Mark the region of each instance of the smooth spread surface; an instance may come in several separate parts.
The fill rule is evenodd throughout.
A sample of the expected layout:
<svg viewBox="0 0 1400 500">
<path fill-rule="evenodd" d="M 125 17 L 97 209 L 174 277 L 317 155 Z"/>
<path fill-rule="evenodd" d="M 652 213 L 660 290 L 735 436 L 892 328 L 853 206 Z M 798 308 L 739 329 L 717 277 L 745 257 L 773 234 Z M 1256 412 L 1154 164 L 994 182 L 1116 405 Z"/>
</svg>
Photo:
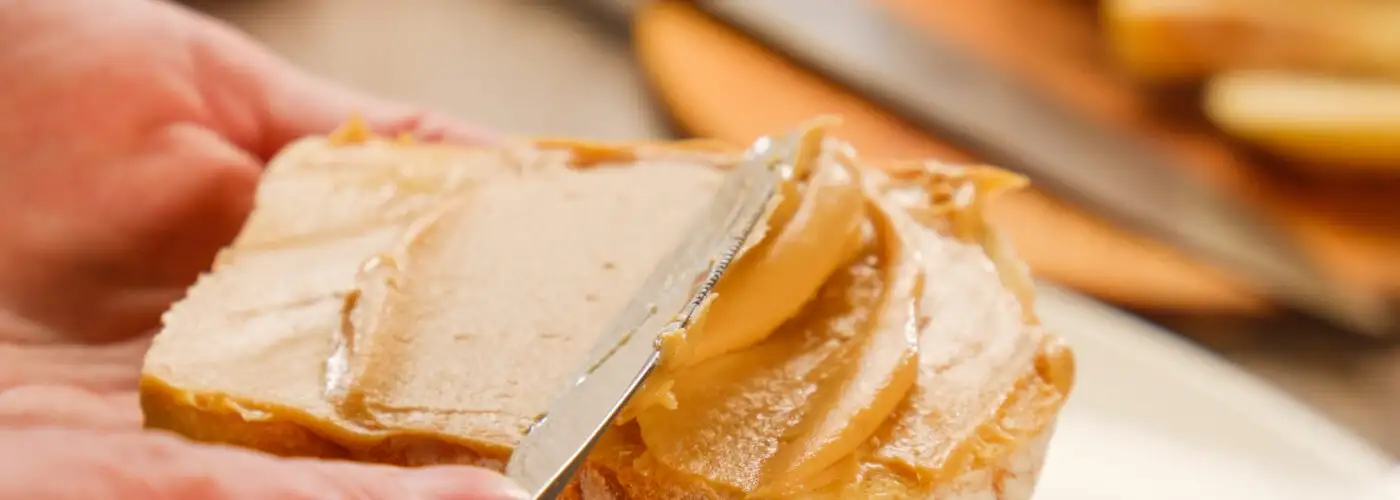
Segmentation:
<svg viewBox="0 0 1400 500">
<path fill-rule="evenodd" d="M 271 168 L 250 225 L 217 265 L 170 314 L 147 359 L 145 391 L 175 392 L 194 402 L 200 394 L 225 394 L 249 420 L 292 420 L 347 448 L 368 447 L 391 435 L 431 436 L 494 457 L 506 453 L 582 361 L 594 338 L 719 185 L 724 156 L 677 148 L 538 150 L 466 151 L 372 141 L 355 145 L 299 144 Z M 1026 280 L 1005 249 L 981 246 L 996 237 L 980 223 L 980 199 L 1008 177 L 991 171 L 916 168 L 892 178 L 831 148 L 794 168 L 766 232 L 734 265 L 701 323 L 687 333 L 684 349 L 663 367 L 655 397 L 599 446 L 594 460 L 643 472 L 714 495 L 751 494 L 779 496 L 878 487 L 884 491 L 933 492 L 938 479 L 1007 455 L 1046 432 L 1069 386 L 1069 355 L 1037 328 L 1013 289 Z"/>
<path fill-rule="evenodd" d="M 343 413 L 365 427 L 446 432 L 505 446 L 512 444 L 545 409 L 553 392 L 570 381 L 598 334 L 618 311 L 716 189 L 721 175 L 709 166 L 657 164 L 642 168 L 613 168 L 606 164 L 580 171 L 553 165 L 470 188 L 440 214 L 430 215 L 422 228 L 401 238 L 384 272 L 365 271 L 355 287 L 363 292 L 352 310 L 350 325 L 355 338 L 348 362 L 351 373 L 343 394 L 333 398 Z"/>
</svg>

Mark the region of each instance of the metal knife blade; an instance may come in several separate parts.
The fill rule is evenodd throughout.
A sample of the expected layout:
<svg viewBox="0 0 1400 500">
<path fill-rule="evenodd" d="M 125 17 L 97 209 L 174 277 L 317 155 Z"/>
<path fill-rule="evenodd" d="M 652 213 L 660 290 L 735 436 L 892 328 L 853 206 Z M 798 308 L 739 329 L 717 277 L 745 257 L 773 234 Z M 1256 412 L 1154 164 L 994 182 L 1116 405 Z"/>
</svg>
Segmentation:
<svg viewBox="0 0 1400 500">
<path fill-rule="evenodd" d="M 692 315 L 710 292 L 766 210 L 779 182 L 778 167 L 796 154 L 797 136 L 777 140 L 762 138 L 751 147 L 744 161 L 728 175 L 708 208 L 690 229 L 682 243 L 661 261 L 596 344 L 577 380 L 550 404 L 548 411 L 519 443 L 506 466 L 507 475 L 538 498 L 555 498 L 567 484 L 571 475 L 634 392 L 655 369 L 660 357 L 656 345 L 661 335 L 687 327 Z"/>
<path fill-rule="evenodd" d="M 1344 286 L 1329 276 L 1290 239 L 1254 209 L 1198 181 L 1147 144 L 1073 114 L 1002 73 L 892 18 L 874 3 L 857 0 L 764 0 L 709 0 L 695 3 L 701 10 L 803 64 L 996 163 L 1028 175 L 1039 186 L 1117 224 L 1174 245 L 1247 279 L 1259 292 L 1289 306 L 1359 332 L 1379 336 L 1395 334 L 1400 322 L 1384 295 Z"/>
</svg>

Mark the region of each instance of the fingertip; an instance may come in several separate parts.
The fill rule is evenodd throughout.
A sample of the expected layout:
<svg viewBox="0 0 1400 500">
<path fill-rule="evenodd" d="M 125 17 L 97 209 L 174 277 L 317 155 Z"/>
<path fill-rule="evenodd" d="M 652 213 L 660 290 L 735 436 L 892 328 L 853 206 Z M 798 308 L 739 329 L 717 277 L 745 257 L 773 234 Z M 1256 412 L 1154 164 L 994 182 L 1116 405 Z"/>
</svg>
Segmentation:
<svg viewBox="0 0 1400 500">
<path fill-rule="evenodd" d="M 374 113 L 366 113 L 361 116 L 370 116 L 369 123 L 371 130 L 378 135 L 389 137 L 408 135 L 422 142 L 467 145 L 494 144 L 500 142 L 501 137 L 483 128 L 474 126 L 445 113 L 387 105 L 376 119 Z"/>
<path fill-rule="evenodd" d="M 529 493 L 501 474 L 483 468 L 452 466 L 441 466 L 406 470 L 404 484 L 415 500 L 530 500 Z"/>
<path fill-rule="evenodd" d="M 499 137 L 483 128 L 475 126 L 448 114 L 377 97 L 288 68 L 289 77 L 279 80 L 283 83 L 268 110 L 263 154 L 269 157 L 291 142 L 309 136 L 328 134 L 355 117 L 362 119 L 374 135 L 385 137 L 408 135 L 421 142 L 467 145 L 490 144 L 498 142 Z"/>
</svg>

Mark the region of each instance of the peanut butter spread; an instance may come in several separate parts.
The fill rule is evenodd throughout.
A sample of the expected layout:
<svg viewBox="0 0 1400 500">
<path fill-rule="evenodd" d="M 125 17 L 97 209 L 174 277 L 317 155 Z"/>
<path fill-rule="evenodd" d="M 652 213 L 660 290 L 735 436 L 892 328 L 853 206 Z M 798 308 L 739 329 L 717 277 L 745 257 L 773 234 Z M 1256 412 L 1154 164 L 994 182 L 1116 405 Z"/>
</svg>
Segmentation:
<svg viewBox="0 0 1400 500">
<path fill-rule="evenodd" d="M 446 443 L 487 459 L 502 459 L 581 366 L 595 339 L 713 195 L 735 155 L 715 148 L 675 144 L 616 146 L 553 140 L 496 149 L 418 145 L 374 139 L 351 127 L 331 139 L 303 141 L 283 153 L 269 169 L 246 229 L 169 314 L 146 359 L 142 397 L 149 424 L 203 439 L 226 441 L 173 406 L 234 415 L 243 422 L 288 422 L 328 441 L 338 452 L 263 447 L 269 451 L 373 459 L 368 450 L 405 436 Z M 1047 431 L 1072 382 L 1072 357 L 1031 313 L 1029 277 L 980 212 L 990 196 L 1022 184 L 1019 177 L 990 168 L 914 163 L 878 168 L 858 163 L 852 151 L 814 127 L 806 134 L 804 153 L 781 171 L 784 183 L 760 230 L 721 281 L 698 322 L 666 345 L 662 366 L 589 458 L 618 477 L 644 476 L 676 497 L 919 495 L 935 490 L 940 481 L 1004 456 Z"/>
</svg>

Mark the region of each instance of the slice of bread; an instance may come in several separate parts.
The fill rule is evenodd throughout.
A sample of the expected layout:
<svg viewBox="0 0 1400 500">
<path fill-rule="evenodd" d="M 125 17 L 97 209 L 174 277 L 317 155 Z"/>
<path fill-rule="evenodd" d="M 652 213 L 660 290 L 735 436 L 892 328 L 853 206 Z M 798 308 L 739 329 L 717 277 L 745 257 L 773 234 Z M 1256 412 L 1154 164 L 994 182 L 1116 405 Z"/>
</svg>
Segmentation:
<svg viewBox="0 0 1400 500">
<path fill-rule="evenodd" d="M 239 237 L 169 314 L 146 359 L 140 392 L 147 425 L 202 441 L 233 444 L 273 453 L 405 465 L 464 463 L 501 469 L 512 448 L 583 361 L 596 336 L 713 193 L 736 153 L 704 143 L 606 145 L 554 140 L 494 149 L 415 144 L 344 134 L 295 143 L 271 162 L 258 195 L 257 207 Z M 737 498 L 742 497 L 1028 499 L 1057 415 L 1073 380 L 1073 358 L 1057 338 L 1038 327 L 1025 269 L 980 212 L 993 193 L 1020 184 L 1016 176 L 984 167 L 958 168 L 923 162 L 876 167 L 857 163 L 847 146 L 817 135 L 813 153 L 794 167 L 764 231 L 729 272 L 703 323 L 685 334 L 693 356 L 669 359 L 647 393 L 598 445 L 569 495 L 576 498 Z"/>
</svg>

